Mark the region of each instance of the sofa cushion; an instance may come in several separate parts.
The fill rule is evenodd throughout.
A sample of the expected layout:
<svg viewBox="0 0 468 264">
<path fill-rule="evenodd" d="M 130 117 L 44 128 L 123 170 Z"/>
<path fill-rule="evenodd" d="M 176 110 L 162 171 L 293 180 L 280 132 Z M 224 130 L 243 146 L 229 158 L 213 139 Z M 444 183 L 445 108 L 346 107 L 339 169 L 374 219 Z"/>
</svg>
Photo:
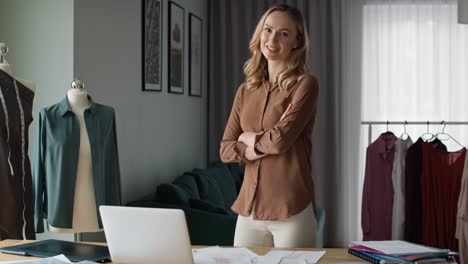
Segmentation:
<svg viewBox="0 0 468 264">
<path fill-rule="evenodd" d="M 244 168 L 242 167 L 237 163 L 228 163 L 230 164 L 226 164 L 229 169 L 234 180 L 236 184 L 236 188 L 238 194 L 239 192 L 243 181 L 244 173 Z"/>
<path fill-rule="evenodd" d="M 206 200 L 194 199 L 189 199 L 190 208 L 215 213 L 227 215 L 229 214 L 227 210 L 225 208 L 215 205 L 212 203 Z"/>
<path fill-rule="evenodd" d="M 173 180 L 173 184 L 174 184 L 184 189 L 189 196 L 189 198 L 198 199 L 200 199 L 200 196 L 196 181 L 193 174 L 185 174 Z"/>
<path fill-rule="evenodd" d="M 215 166 L 203 170 L 199 169 L 194 169 L 193 172 L 197 174 L 196 180 L 200 191 L 200 196 L 202 200 L 208 200 L 213 203 L 221 206 L 228 210 L 233 204 L 237 197 L 236 185 L 234 180 L 229 170 L 226 166 Z M 218 197 L 219 194 L 222 197 Z"/>
<path fill-rule="evenodd" d="M 204 175 L 195 171 L 191 173 L 193 173 L 194 177 L 197 182 L 198 190 L 200 193 L 200 199 L 209 201 L 214 204 L 216 205 L 224 208 L 224 199 L 220 189 L 219 189 L 218 185 L 214 179 L 210 177 L 207 177 Z"/>
<path fill-rule="evenodd" d="M 203 200 L 207 200 L 212 203 L 218 206 L 225 208 L 225 202 L 221 190 L 216 182 L 213 178 L 194 171 L 194 176 L 196 180 L 198 188 L 199 188 L 200 199 Z"/>
<path fill-rule="evenodd" d="M 183 206 L 189 207 L 189 198 L 190 198 L 186 191 L 182 188 L 174 184 L 160 184 L 157 188 L 155 197 L 155 201 L 157 202 L 166 203 Z"/>
<path fill-rule="evenodd" d="M 209 164 L 208 168 L 215 167 L 225 167 L 229 169 L 231 175 L 234 180 L 236 186 L 236 190 L 237 194 L 239 193 L 243 180 L 245 168 L 238 163 L 224 163 L 220 161 L 218 161 L 210 164 Z"/>
</svg>

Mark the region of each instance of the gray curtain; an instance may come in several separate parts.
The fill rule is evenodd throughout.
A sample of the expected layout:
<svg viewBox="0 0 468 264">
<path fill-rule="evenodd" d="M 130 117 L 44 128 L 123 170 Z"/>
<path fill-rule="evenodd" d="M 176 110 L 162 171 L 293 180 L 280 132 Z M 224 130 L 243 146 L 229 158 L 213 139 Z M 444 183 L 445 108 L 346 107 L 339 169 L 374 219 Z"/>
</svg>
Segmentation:
<svg viewBox="0 0 468 264">
<path fill-rule="evenodd" d="M 243 65 L 249 57 L 248 43 L 261 16 L 273 3 L 284 2 L 296 6 L 303 12 L 310 40 L 308 71 L 318 77 L 320 85 L 319 105 L 313 139 L 312 171 L 315 185 L 317 205 L 326 209 L 325 238 L 325 246 L 346 246 L 350 240 L 360 239 L 360 195 L 361 189 L 358 182 L 360 126 L 361 78 L 362 0 L 300 0 L 294 1 L 210 0 L 209 5 L 209 121 L 208 129 L 209 161 L 219 160 L 219 144 L 230 112 L 236 89 L 244 80 Z"/>
</svg>

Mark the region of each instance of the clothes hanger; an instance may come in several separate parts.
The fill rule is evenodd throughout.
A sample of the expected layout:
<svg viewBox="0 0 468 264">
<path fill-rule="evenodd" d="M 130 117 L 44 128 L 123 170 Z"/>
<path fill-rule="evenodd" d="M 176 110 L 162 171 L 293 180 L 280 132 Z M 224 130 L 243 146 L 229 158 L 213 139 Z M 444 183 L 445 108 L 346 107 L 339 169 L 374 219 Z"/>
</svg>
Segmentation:
<svg viewBox="0 0 468 264">
<path fill-rule="evenodd" d="M 410 137 L 408 133 L 407 134 L 407 130 L 406 126 L 408 123 L 405 119 L 404 128 L 404 133 L 399 137 L 404 140 L 405 140 L 409 138 Z"/>
<path fill-rule="evenodd" d="M 425 142 L 429 142 L 433 140 L 434 138 L 435 140 L 435 135 L 429 132 L 429 121 L 427 121 L 427 127 L 426 134 L 425 132 L 422 136 L 421 134 L 421 140 L 422 138 Z"/>
<path fill-rule="evenodd" d="M 386 128 L 387 128 L 386 132 L 385 132 L 381 134 L 382 135 L 384 140 L 387 141 L 388 141 L 392 140 L 395 135 L 394 134 L 394 133 L 389 130 L 389 122 L 387 119 L 386 124 Z"/>
<path fill-rule="evenodd" d="M 441 125 L 443 125 L 442 132 L 435 135 L 435 138 L 440 139 L 438 140 L 445 141 L 451 139 L 456 143 L 463 148 L 465 148 L 465 146 L 460 143 L 454 138 L 449 134 L 445 132 L 446 125 L 444 120 L 443 122 L 442 120 Z M 448 138 L 440 137 L 442 136 L 446 136 Z"/>
</svg>

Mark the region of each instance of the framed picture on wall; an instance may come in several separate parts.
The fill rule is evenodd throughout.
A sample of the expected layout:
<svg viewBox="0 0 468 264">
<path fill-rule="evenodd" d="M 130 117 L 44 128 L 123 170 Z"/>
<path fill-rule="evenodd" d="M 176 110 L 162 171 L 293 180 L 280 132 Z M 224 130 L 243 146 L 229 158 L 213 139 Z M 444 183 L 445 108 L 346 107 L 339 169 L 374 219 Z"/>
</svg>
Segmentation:
<svg viewBox="0 0 468 264">
<path fill-rule="evenodd" d="M 195 15 L 190 12 L 189 19 L 189 95 L 201 97 L 202 93 L 202 44 L 203 40 L 202 29 L 202 19 Z"/>
<path fill-rule="evenodd" d="M 142 71 L 143 75 L 142 77 L 143 83 L 142 85 L 143 91 L 162 91 L 162 83 L 161 79 L 162 73 L 162 29 L 162 0 L 142 0 L 142 62 Z"/>
<path fill-rule="evenodd" d="M 180 6 L 173 2 L 169 2 L 169 32 L 168 36 L 169 43 L 168 47 L 169 51 L 169 57 L 168 61 L 169 65 L 168 69 L 169 69 L 168 87 L 170 93 L 174 93 L 183 94 L 184 92 L 184 23 L 184 9 Z"/>
</svg>

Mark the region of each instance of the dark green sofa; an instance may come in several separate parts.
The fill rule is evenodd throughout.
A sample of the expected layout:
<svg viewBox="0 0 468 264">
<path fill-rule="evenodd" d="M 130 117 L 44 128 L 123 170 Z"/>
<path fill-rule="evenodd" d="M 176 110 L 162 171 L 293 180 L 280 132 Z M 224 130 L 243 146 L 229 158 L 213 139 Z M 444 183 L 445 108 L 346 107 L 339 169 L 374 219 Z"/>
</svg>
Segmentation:
<svg viewBox="0 0 468 264">
<path fill-rule="evenodd" d="M 184 210 L 190 235 L 191 243 L 197 245 L 209 245 L 232 246 L 234 239 L 234 234 L 237 216 L 230 208 L 237 197 L 242 183 L 244 171 L 238 164 L 225 164 L 221 162 L 211 164 L 207 169 L 195 169 L 178 177 L 171 183 L 160 184 L 156 189 L 155 193 L 152 198 L 130 202 L 126 206 L 142 207 L 165 208 L 178 208 Z"/>
</svg>

